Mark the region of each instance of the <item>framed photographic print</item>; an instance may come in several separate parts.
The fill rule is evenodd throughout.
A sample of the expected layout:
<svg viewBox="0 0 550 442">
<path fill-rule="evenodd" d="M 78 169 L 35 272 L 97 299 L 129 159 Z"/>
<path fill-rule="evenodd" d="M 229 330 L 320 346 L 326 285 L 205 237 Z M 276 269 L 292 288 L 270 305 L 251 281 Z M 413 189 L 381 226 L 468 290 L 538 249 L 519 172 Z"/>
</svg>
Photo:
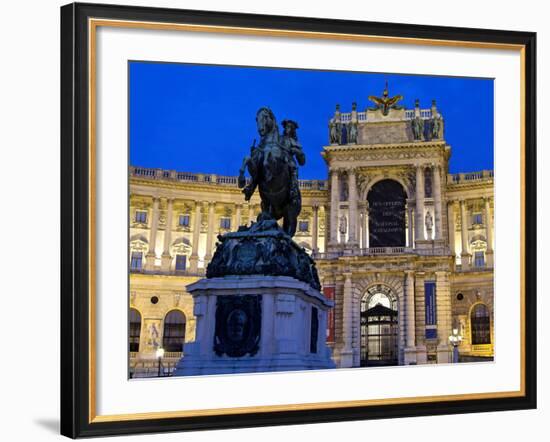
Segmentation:
<svg viewBox="0 0 550 442">
<path fill-rule="evenodd" d="M 61 433 L 71 437 L 226 428 L 536 408 L 536 245 L 535 33 L 88 4 L 73 4 L 61 7 L 62 290 Z"/>
</svg>

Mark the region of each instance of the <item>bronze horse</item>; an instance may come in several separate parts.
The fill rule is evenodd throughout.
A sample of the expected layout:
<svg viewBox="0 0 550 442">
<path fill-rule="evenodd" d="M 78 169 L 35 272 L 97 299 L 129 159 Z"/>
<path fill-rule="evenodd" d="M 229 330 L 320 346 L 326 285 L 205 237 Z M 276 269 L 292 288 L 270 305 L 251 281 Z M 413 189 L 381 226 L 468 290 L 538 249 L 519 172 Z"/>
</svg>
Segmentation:
<svg viewBox="0 0 550 442">
<path fill-rule="evenodd" d="M 292 237 L 295 233 L 297 225 L 297 218 L 301 209 L 301 199 L 296 176 L 293 172 L 296 168 L 294 161 L 295 151 L 286 136 L 281 136 L 273 113 L 269 108 L 263 107 L 258 110 L 256 117 L 257 128 L 260 135 L 260 143 L 252 146 L 250 155 L 244 159 L 240 171 L 238 183 L 248 202 L 257 186 L 260 194 L 262 212 L 257 220 L 272 219 L 278 220 L 283 218 L 283 230 Z M 246 185 L 244 174 L 246 166 L 251 176 L 251 182 Z"/>
</svg>

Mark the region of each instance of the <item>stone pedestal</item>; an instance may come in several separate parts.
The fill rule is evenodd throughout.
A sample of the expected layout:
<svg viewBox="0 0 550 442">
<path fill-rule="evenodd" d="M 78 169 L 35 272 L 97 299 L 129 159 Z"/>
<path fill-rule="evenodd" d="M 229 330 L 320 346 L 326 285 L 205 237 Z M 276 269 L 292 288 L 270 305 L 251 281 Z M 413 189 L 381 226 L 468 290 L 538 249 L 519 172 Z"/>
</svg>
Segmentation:
<svg viewBox="0 0 550 442">
<path fill-rule="evenodd" d="M 185 344 L 183 357 L 176 366 L 174 376 L 283 371 L 336 368 L 326 343 L 327 313 L 334 303 L 328 300 L 316 289 L 309 284 L 292 277 L 285 276 L 241 275 L 203 279 L 186 287 L 194 299 L 194 314 L 196 318 L 196 341 Z"/>
<path fill-rule="evenodd" d="M 441 344 L 437 346 L 437 362 L 438 364 L 445 363 L 451 363 L 452 361 L 452 349 L 449 345 L 445 344 Z"/>
<path fill-rule="evenodd" d="M 416 365 L 417 363 L 417 351 L 416 347 L 407 347 L 404 349 L 403 356 L 403 364 L 406 365 Z"/>
<path fill-rule="evenodd" d="M 163 254 L 161 258 L 161 267 L 163 271 L 170 271 L 171 263 L 172 263 L 172 259 L 171 255 L 167 254 Z"/>
<path fill-rule="evenodd" d="M 340 352 L 340 356 L 339 367 L 344 368 L 349 368 L 353 367 L 353 353 L 352 349 L 342 349 Z"/>
<path fill-rule="evenodd" d="M 461 253 L 461 268 L 464 272 L 464 270 L 468 270 L 470 269 L 470 265 L 471 255 L 468 253 Z"/>
<path fill-rule="evenodd" d="M 493 250 L 487 250 L 485 254 L 486 262 L 486 267 L 492 268 L 493 266 L 494 268 L 494 254 Z"/>
<path fill-rule="evenodd" d="M 424 364 L 428 363 L 427 362 L 427 350 L 426 346 L 422 345 L 417 345 L 416 348 L 416 361 L 417 365 Z"/>
<path fill-rule="evenodd" d="M 429 239 L 431 240 L 416 240 L 415 243 L 415 247 L 416 249 L 425 250 L 442 249 L 446 247 L 445 245 L 445 241 L 443 240 L 439 240 L 437 239 L 433 240 Z M 450 251 L 449 249 L 449 253 L 450 255 Z"/>
</svg>

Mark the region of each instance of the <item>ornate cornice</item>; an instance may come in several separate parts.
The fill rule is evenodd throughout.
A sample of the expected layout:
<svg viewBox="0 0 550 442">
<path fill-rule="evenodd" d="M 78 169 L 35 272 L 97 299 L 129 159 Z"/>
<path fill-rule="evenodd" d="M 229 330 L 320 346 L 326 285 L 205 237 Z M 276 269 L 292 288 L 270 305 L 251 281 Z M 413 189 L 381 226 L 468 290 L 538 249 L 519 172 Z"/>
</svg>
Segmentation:
<svg viewBox="0 0 550 442">
<path fill-rule="evenodd" d="M 322 153 L 325 160 L 338 161 L 368 161 L 391 160 L 408 160 L 429 159 L 435 161 L 441 159 L 441 154 L 446 161 L 448 154 L 448 150 L 440 150 L 445 148 L 445 143 L 423 143 L 420 145 L 417 143 L 406 143 L 408 144 L 383 145 L 351 147 L 343 146 L 334 147 Z"/>
<path fill-rule="evenodd" d="M 242 196 L 241 188 L 205 183 L 193 183 L 173 181 L 143 178 L 139 177 L 130 177 L 130 186 L 149 186 L 158 189 L 167 189 L 177 191 L 188 191 L 211 192 L 218 194 L 222 193 L 223 194 Z M 327 190 L 307 189 L 300 189 L 302 197 L 324 197 L 328 192 Z M 147 197 L 159 197 L 155 195 L 150 195 Z M 172 198 L 176 198 L 176 196 L 169 196 Z M 145 197 L 145 195 L 139 195 Z"/>
</svg>

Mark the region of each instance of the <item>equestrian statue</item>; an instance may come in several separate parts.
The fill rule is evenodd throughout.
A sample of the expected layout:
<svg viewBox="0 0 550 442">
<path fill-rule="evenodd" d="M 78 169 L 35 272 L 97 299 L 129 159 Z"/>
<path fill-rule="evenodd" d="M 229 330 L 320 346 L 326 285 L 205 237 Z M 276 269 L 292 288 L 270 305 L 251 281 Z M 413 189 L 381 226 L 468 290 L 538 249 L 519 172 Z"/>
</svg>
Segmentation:
<svg viewBox="0 0 550 442">
<path fill-rule="evenodd" d="M 261 200 L 261 213 L 258 217 L 258 222 L 283 219 L 283 229 L 290 237 L 294 236 L 297 226 L 297 219 L 301 209 L 301 197 L 298 180 L 298 164 L 302 167 L 305 163 L 305 156 L 296 134 L 298 124 L 291 120 L 284 120 L 282 124 L 284 130 L 281 136 L 276 119 L 270 108 L 262 107 L 257 111 L 256 120 L 260 141 L 257 146 L 255 139 L 250 151 L 250 155 L 244 158 L 239 175 L 238 184 L 245 196 L 245 200 L 249 201 L 257 187 Z M 246 183 L 245 172 L 246 168 L 251 176 L 250 181 Z"/>
</svg>

